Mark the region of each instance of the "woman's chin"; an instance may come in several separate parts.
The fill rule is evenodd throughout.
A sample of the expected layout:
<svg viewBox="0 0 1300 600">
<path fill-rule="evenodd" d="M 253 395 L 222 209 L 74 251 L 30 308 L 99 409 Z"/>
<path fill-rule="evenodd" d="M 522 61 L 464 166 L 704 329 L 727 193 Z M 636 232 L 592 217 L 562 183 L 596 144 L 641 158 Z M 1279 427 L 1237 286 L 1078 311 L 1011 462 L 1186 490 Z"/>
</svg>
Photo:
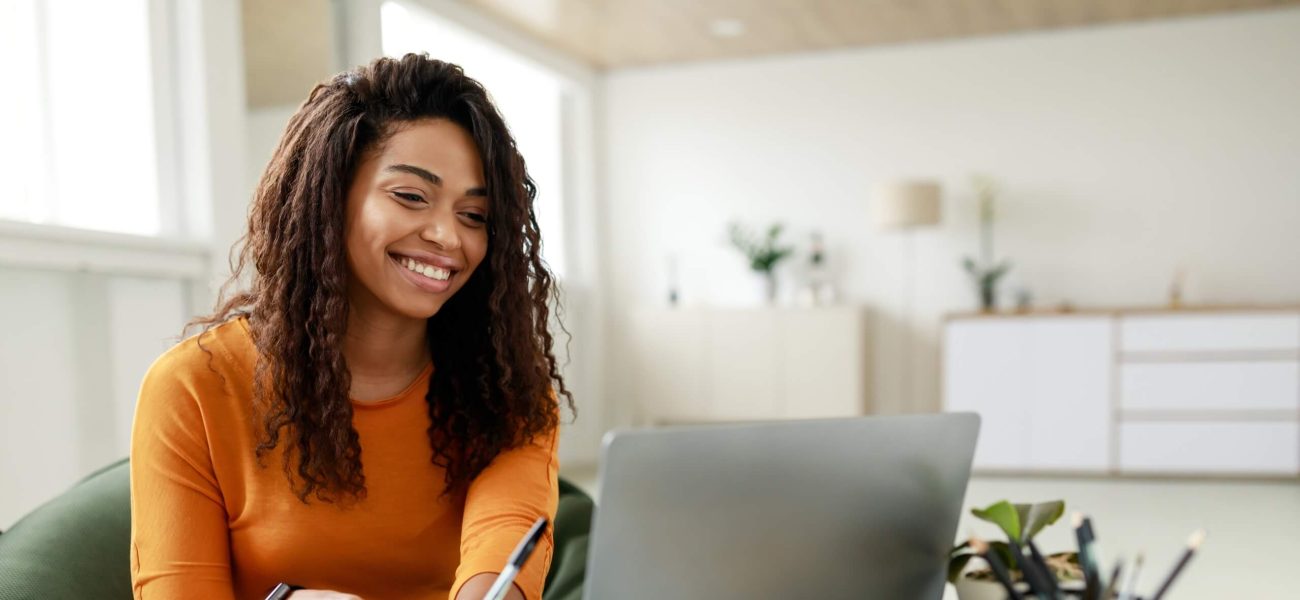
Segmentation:
<svg viewBox="0 0 1300 600">
<path fill-rule="evenodd" d="M 434 316 L 441 311 L 446 302 L 445 298 L 428 298 L 421 301 L 408 298 L 389 298 L 383 300 L 384 307 L 391 313 L 413 320 L 426 320 Z"/>
</svg>

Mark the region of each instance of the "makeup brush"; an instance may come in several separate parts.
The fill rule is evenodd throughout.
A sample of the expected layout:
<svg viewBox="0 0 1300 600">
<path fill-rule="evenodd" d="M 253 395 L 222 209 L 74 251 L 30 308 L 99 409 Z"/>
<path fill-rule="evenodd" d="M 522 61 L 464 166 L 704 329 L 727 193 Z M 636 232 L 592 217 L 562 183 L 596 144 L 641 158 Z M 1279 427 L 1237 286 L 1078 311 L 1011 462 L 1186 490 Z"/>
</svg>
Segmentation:
<svg viewBox="0 0 1300 600">
<path fill-rule="evenodd" d="M 1119 589 L 1119 584 L 1123 570 L 1123 559 L 1117 559 L 1100 597 L 1101 600 L 1112 600 Z"/>
<path fill-rule="evenodd" d="M 1045 575 L 1039 571 L 1036 564 L 1026 556 L 1021 547 L 1015 540 L 1008 538 L 1008 546 L 1012 552 L 1013 557 L 1031 591 L 1039 600 L 1047 600 L 1055 598 L 1049 583 L 1044 580 Z"/>
<path fill-rule="evenodd" d="M 1202 529 L 1192 533 L 1187 542 L 1187 546 L 1180 558 L 1176 563 L 1174 567 L 1164 580 L 1151 600 L 1160 600 L 1172 585 L 1175 580 L 1185 567 L 1204 540 L 1206 532 Z"/>
<path fill-rule="evenodd" d="M 1090 521 L 1082 513 L 1076 512 L 1072 516 L 1072 523 L 1077 538 L 1079 563 L 1083 572 L 1085 585 L 1084 596 L 1085 600 L 1099 600 L 1101 591 L 1101 584 Z"/>
<path fill-rule="evenodd" d="M 1006 567 L 1001 560 L 988 544 L 981 539 L 973 536 L 970 539 L 970 544 L 973 550 L 982 557 L 989 566 L 995 577 L 1003 586 L 1011 600 L 1024 600 L 1023 596 L 1017 591 Z"/>
<path fill-rule="evenodd" d="M 1136 600 L 1136 590 L 1138 579 L 1144 560 L 1144 555 L 1141 553 L 1137 553 L 1133 569 L 1129 576 L 1128 583 L 1124 590 L 1119 594 L 1119 600 Z"/>
<path fill-rule="evenodd" d="M 1048 586 L 1048 591 L 1051 598 L 1059 599 L 1061 596 L 1061 590 L 1054 574 L 1046 561 L 1045 555 L 1041 552 L 1032 539 L 1026 539 L 1026 545 L 1030 552 L 1030 558 L 1041 575 L 1043 580 Z"/>
</svg>

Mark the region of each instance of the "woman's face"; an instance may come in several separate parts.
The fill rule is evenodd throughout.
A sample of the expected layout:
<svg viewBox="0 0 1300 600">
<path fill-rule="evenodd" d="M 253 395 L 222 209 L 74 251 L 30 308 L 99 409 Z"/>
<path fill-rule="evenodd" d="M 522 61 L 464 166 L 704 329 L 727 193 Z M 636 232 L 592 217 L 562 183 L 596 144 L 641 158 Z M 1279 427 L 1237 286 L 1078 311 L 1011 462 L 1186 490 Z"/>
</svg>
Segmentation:
<svg viewBox="0 0 1300 600">
<path fill-rule="evenodd" d="M 408 318 L 426 319 L 434 315 L 466 282 L 486 255 L 488 243 L 487 221 L 490 217 L 479 150 L 467 131 L 447 119 L 433 119 L 401 124 L 378 150 L 370 152 L 358 168 L 348 194 L 344 235 L 350 280 L 348 293 L 352 311 L 384 310 Z"/>
</svg>

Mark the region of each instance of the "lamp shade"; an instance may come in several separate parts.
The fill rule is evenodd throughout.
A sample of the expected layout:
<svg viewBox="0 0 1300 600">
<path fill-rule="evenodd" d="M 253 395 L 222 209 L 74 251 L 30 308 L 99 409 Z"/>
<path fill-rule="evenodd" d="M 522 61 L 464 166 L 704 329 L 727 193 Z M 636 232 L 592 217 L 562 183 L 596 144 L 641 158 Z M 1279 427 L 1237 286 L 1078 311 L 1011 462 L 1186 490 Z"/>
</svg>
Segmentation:
<svg viewBox="0 0 1300 600">
<path fill-rule="evenodd" d="M 882 183 L 875 187 L 872 200 L 873 206 L 872 214 L 875 227 L 879 229 L 907 228 L 938 224 L 941 218 L 940 197 L 940 187 L 938 182 L 911 180 Z"/>
</svg>

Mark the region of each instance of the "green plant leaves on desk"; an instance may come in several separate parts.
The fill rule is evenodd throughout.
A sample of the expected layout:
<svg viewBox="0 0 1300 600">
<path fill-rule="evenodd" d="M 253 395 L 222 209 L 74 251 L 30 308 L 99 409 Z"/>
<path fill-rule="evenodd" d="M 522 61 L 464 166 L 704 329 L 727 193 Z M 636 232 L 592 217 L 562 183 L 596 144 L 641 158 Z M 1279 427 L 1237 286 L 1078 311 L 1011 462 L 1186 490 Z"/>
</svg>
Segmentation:
<svg viewBox="0 0 1300 600">
<path fill-rule="evenodd" d="M 1004 500 L 981 509 L 975 507 L 971 512 L 977 518 L 997 525 L 1007 536 L 1008 540 L 1014 540 L 1021 544 L 1037 535 L 1041 530 L 1057 521 L 1065 512 L 1065 503 L 1061 500 L 1032 504 L 1013 504 Z M 954 584 L 958 580 L 968 563 L 976 555 L 968 541 L 953 548 L 949 553 L 948 580 Z M 1013 578 L 1020 579 L 1019 567 L 1007 541 L 989 541 L 989 551 L 997 554 L 1003 565 L 1012 571 Z M 1052 565 L 1058 576 L 1065 577 L 1064 571 Z"/>
<path fill-rule="evenodd" d="M 752 270 L 762 273 L 771 273 L 780 261 L 793 253 L 793 247 L 779 245 L 778 240 L 783 228 L 779 222 L 770 226 L 764 235 L 755 235 L 748 231 L 737 222 L 732 221 L 728 226 L 731 243 L 746 256 Z"/>
<path fill-rule="evenodd" d="M 1065 513 L 1065 502 L 1061 500 L 1032 504 L 1012 504 L 1004 500 L 982 509 L 972 509 L 972 515 L 999 526 L 1010 540 L 1021 542 L 1032 538 L 1045 527 L 1054 523 Z"/>
</svg>

